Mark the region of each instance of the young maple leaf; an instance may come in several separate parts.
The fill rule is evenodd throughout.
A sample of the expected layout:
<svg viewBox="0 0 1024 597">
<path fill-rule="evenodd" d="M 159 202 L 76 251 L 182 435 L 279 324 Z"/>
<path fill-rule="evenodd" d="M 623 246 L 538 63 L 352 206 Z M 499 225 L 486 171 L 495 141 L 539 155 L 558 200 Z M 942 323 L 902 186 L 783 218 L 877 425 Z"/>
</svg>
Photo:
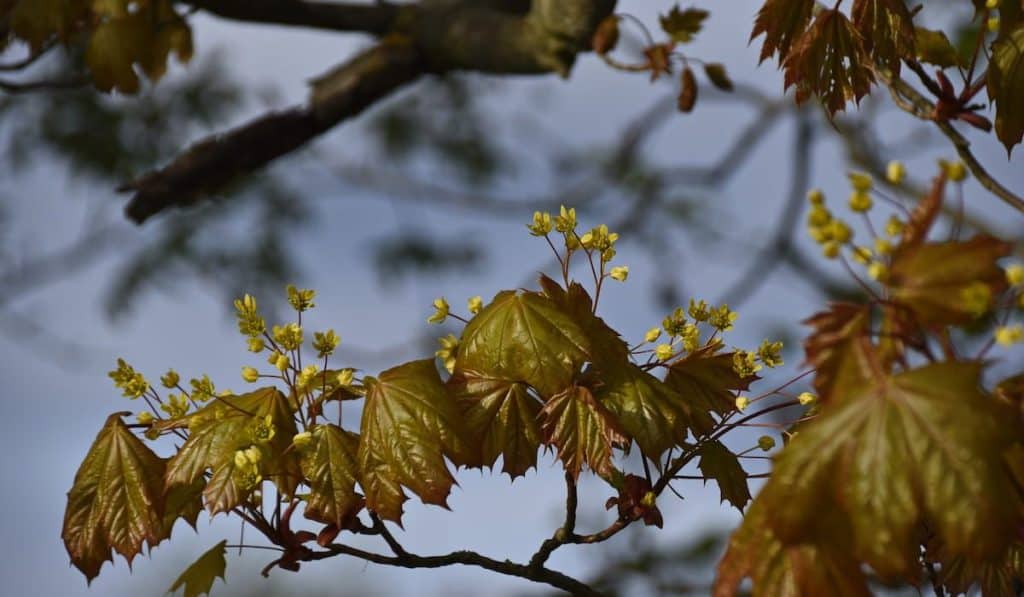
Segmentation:
<svg viewBox="0 0 1024 597">
<path fill-rule="evenodd" d="M 851 14 L 853 23 L 861 35 L 865 50 L 876 63 L 883 64 L 895 73 L 899 73 L 902 58 L 911 58 L 916 55 L 915 44 L 916 40 L 912 16 L 903 0 L 855 0 Z"/>
<path fill-rule="evenodd" d="M 846 16 L 837 10 L 823 10 L 817 16 L 813 24 L 801 37 L 784 62 L 786 88 L 796 85 L 796 102 L 801 103 L 813 95 L 820 98 L 830 114 L 843 110 L 847 102 L 852 100 L 858 101 L 869 92 L 874 77 L 869 65 L 870 59 L 865 52 L 863 38 Z"/>
<path fill-rule="evenodd" d="M 786 61 L 794 44 L 803 34 L 810 22 L 815 4 L 815 0 L 767 0 L 758 13 L 751 36 L 751 41 L 763 33 L 765 36 L 760 57 L 761 62 L 777 52 L 779 56 L 780 64 Z"/>
</svg>

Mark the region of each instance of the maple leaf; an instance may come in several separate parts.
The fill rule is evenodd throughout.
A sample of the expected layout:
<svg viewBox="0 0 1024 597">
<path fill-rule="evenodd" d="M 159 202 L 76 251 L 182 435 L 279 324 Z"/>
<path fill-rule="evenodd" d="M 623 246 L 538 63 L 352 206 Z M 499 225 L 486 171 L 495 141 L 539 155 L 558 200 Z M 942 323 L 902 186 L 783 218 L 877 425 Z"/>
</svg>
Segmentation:
<svg viewBox="0 0 1024 597">
<path fill-rule="evenodd" d="M 742 579 L 749 576 L 753 580 L 752 597 L 803 597 L 811 595 L 828 595 L 836 597 L 867 597 L 871 595 L 859 563 L 847 552 L 809 544 L 787 546 L 780 541 L 769 523 L 771 512 L 758 498 L 749 508 L 740 527 L 732 534 L 726 552 L 719 564 L 718 571 L 713 588 L 713 597 L 736 597 Z"/>
<path fill-rule="evenodd" d="M 972 321 L 989 310 L 998 294 L 1006 288 L 1005 274 L 996 261 L 1010 254 L 1011 246 L 1007 243 L 989 236 L 978 236 L 964 242 L 954 241 L 905 246 L 901 245 L 894 252 L 886 284 L 893 300 L 902 304 L 912 311 L 919 323 L 926 325 L 964 324 Z"/>
<path fill-rule="evenodd" d="M 170 587 L 167 593 L 172 593 L 184 587 L 184 597 L 198 597 L 205 594 L 209 594 L 216 578 L 225 579 L 226 561 L 225 556 L 227 540 L 217 544 L 202 555 L 186 569 Z"/>
<path fill-rule="evenodd" d="M 152 81 L 157 81 L 165 74 L 167 58 L 173 52 L 183 64 L 191 58 L 193 49 L 190 30 L 168 2 L 151 2 L 144 5 L 138 12 L 110 18 L 98 24 L 92 32 L 86 52 L 85 58 L 97 88 L 104 91 L 118 90 L 125 93 L 136 93 L 140 87 L 140 82 L 135 70 L 137 66 Z"/>
<path fill-rule="evenodd" d="M 629 440 L 620 429 L 614 417 L 594 396 L 588 388 L 574 385 L 551 398 L 541 411 L 544 443 L 554 446 L 568 473 L 577 479 L 584 465 L 602 477 L 608 477 L 612 471 L 612 447 L 624 448 Z"/>
<path fill-rule="evenodd" d="M 710 430 L 714 423 L 706 408 L 696 407 L 694 402 L 679 392 L 633 364 L 628 363 L 620 367 L 608 369 L 601 374 L 602 385 L 595 390 L 595 394 L 601 404 L 610 411 L 621 426 L 637 443 L 647 457 L 658 466 L 660 455 L 666 450 L 685 441 L 689 429 L 696 436 Z"/>
<path fill-rule="evenodd" d="M 302 477 L 296 455 L 288 449 L 296 430 L 291 408 L 286 397 L 274 387 L 266 387 L 244 395 L 220 397 L 189 417 L 173 422 L 165 427 L 189 427 L 189 437 L 168 463 L 165 481 L 168 489 L 180 484 L 191 485 L 208 469 L 214 473 L 207 483 L 203 493 L 207 509 L 211 515 L 229 510 L 240 503 L 250 490 L 239 487 L 235 479 L 235 452 L 250 447 L 256 443 L 251 433 L 253 426 L 269 417 L 275 431 L 274 436 L 264 447 L 266 452 L 260 466 L 262 475 L 275 483 L 285 495 L 291 494 Z"/>
<path fill-rule="evenodd" d="M 989 98 L 996 106 L 995 128 L 997 136 L 1004 145 L 1010 155 L 1014 146 L 1020 143 L 1024 135 L 1024 111 L 1019 100 L 1024 96 L 1024 24 L 1020 24 L 1014 29 L 1001 34 L 993 44 L 991 49 L 992 57 L 989 65 L 987 84 Z"/>
<path fill-rule="evenodd" d="M 583 332 L 587 339 L 587 359 L 598 368 L 615 367 L 630 361 L 629 347 L 619 334 L 594 313 L 592 298 L 583 286 L 576 282 L 572 282 L 566 291 L 559 284 L 546 275 L 541 275 L 539 282 L 545 296 L 551 300 L 563 314 L 571 319 Z"/>
<path fill-rule="evenodd" d="M 961 65 L 961 60 L 959 54 L 944 32 L 915 26 L 915 43 L 916 55 L 919 61 L 933 64 L 942 68 L 948 68 Z"/>
<path fill-rule="evenodd" d="M 380 374 L 379 378 L 366 377 L 364 381 L 367 393 L 362 415 L 358 453 L 361 485 L 366 494 L 367 507 L 386 519 L 400 523 L 405 496 L 403 486 L 419 496 L 423 502 L 447 507 L 447 497 L 455 481 L 444 460 L 446 456 L 458 465 L 478 461 L 478 448 L 469 443 L 464 420 L 454 399 L 450 397 L 437 372 L 433 358 L 404 363 Z"/>
<path fill-rule="evenodd" d="M 66 41 L 74 31 L 76 23 L 88 14 L 88 5 L 83 2 L 69 2 L 65 0 L 20 0 L 15 3 L 9 15 L 11 29 L 16 36 L 25 41 L 35 50 L 40 49 L 54 36 Z"/>
<path fill-rule="evenodd" d="M 752 41 L 763 33 L 765 37 L 760 56 L 760 62 L 778 52 L 780 63 L 784 63 L 789 56 L 794 44 L 800 39 L 810 22 L 815 4 L 815 0 L 767 0 L 758 13 L 750 39 Z"/>
<path fill-rule="evenodd" d="M 205 479 L 199 478 L 189 485 L 176 485 L 166 492 L 163 520 L 163 530 L 159 540 L 170 538 L 174 526 L 179 519 L 183 519 L 195 530 L 198 517 L 203 508 L 202 493 L 206 484 Z"/>
<path fill-rule="evenodd" d="M 947 182 L 947 175 L 943 170 L 932 182 L 932 186 L 928 194 L 916 204 L 901 234 L 900 244 L 903 248 L 922 244 L 926 239 L 941 209 L 945 194 L 945 189 Z"/>
<path fill-rule="evenodd" d="M 973 562 L 982 562 L 1002 554 L 1020 526 L 1022 509 L 1002 454 L 1021 437 L 1010 409 L 980 389 L 981 364 L 946 361 L 893 375 L 879 375 L 847 394 L 846 399 L 823 407 L 819 416 L 803 426 L 777 458 L 772 475 L 755 501 L 773 514 L 767 525 L 787 547 L 810 542 L 824 548 L 845 550 L 872 567 L 881 578 L 915 580 L 920 573 L 919 558 L 922 525 L 926 523 L 943 545 L 948 557 L 964 557 Z M 849 528 L 840 533 L 823 529 L 822 513 L 834 512 Z"/>
<path fill-rule="evenodd" d="M 690 42 L 702 28 L 703 22 L 709 15 L 708 11 L 691 7 L 683 11 L 676 4 L 667 15 L 660 16 L 659 20 L 662 28 L 675 42 L 684 44 Z"/>
<path fill-rule="evenodd" d="M 717 354 L 713 350 L 705 349 L 694 353 L 672 364 L 665 378 L 665 384 L 677 392 L 688 404 L 689 420 L 688 426 L 693 430 L 695 436 L 710 431 L 715 422 L 709 414 L 713 412 L 722 415 L 733 410 L 735 397 L 732 391 L 741 391 L 749 389 L 750 384 L 759 378 L 757 376 L 741 377 L 733 370 L 733 352 Z"/>
<path fill-rule="evenodd" d="M 847 102 L 853 100 L 857 102 L 869 92 L 874 76 L 868 64 L 869 59 L 865 52 L 862 38 L 847 17 L 837 10 L 822 10 L 817 15 L 812 26 L 804 33 L 783 64 L 785 71 L 785 88 L 796 85 L 796 102 L 801 103 L 813 95 L 819 97 L 830 114 L 843 110 Z"/>
<path fill-rule="evenodd" d="M 805 340 L 804 345 L 807 362 L 817 370 L 812 384 L 822 400 L 826 402 L 834 398 L 842 402 L 842 394 L 858 388 L 872 375 L 870 364 L 866 357 L 871 348 L 866 345 L 871 313 L 866 306 L 849 303 L 832 303 L 828 311 L 820 312 L 801 322 L 815 329 Z"/>
<path fill-rule="evenodd" d="M 153 547 L 165 536 L 163 516 L 164 505 L 163 484 L 165 461 L 155 454 L 125 426 L 120 417 L 132 414 L 125 412 L 111 415 L 97 436 L 76 474 L 73 486 L 69 492 L 61 535 L 72 562 L 90 581 L 97 576 L 104 561 L 113 561 L 112 550 L 123 556 L 129 564 L 141 550 L 144 542 Z"/>
<path fill-rule="evenodd" d="M 979 586 L 984 597 L 1013 597 L 1017 595 L 1019 583 L 1024 577 L 1024 545 L 1018 542 L 1010 545 L 1000 557 L 981 563 L 973 563 L 962 557 L 944 561 L 941 555 L 937 559 L 941 564 L 940 581 L 952 595 L 968 594 L 972 587 Z M 929 546 L 929 554 L 934 548 Z M 935 551 L 941 552 L 941 547 Z"/>
<path fill-rule="evenodd" d="M 865 50 L 876 63 L 884 64 L 894 73 L 899 74 L 902 59 L 914 57 L 916 52 L 915 46 L 916 42 L 912 16 L 903 0 L 855 0 L 851 13 L 853 24 L 860 33 Z"/>
<path fill-rule="evenodd" d="M 562 390 L 570 384 L 584 362 L 588 360 L 589 340 L 583 329 L 553 301 L 541 293 L 505 291 L 501 293 L 466 325 L 461 337 L 455 371 L 471 371 L 480 376 L 525 383 L 537 389 L 541 396 L 547 398 Z"/>
<path fill-rule="evenodd" d="M 700 458 L 698 468 L 706 479 L 714 479 L 720 487 L 721 501 L 728 501 L 735 507 L 742 512 L 743 508 L 751 499 L 747 479 L 747 474 L 740 464 L 738 457 L 719 441 L 713 441 L 704 444 L 699 450 Z"/>
<path fill-rule="evenodd" d="M 480 447 L 479 462 L 472 465 L 492 467 L 500 455 L 504 461 L 502 471 L 514 479 L 537 465 L 537 454 L 540 444 L 540 432 L 537 421 L 541 407 L 539 400 L 529 394 L 527 386 L 521 383 L 475 376 L 464 372 L 448 381 L 448 386 L 463 410 L 470 436 L 476 439 Z"/>
<path fill-rule="evenodd" d="M 344 528 L 350 519 L 362 509 L 364 501 L 361 495 L 355 491 L 355 485 L 358 480 L 357 454 L 359 441 L 358 435 L 348 432 L 333 424 L 322 424 L 312 428 L 310 444 L 303 449 L 300 461 L 303 473 L 310 486 L 310 493 L 306 499 L 305 516 L 310 519 Z"/>
</svg>

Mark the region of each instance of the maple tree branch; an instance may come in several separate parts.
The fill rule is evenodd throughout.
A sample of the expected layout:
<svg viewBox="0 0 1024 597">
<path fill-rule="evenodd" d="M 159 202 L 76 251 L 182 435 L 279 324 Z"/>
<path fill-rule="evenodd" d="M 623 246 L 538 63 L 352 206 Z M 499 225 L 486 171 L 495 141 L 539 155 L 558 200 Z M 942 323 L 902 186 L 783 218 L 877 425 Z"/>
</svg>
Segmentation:
<svg viewBox="0 0 1024 597">
<path fill-rule="evenodd" d="M 931 117 L 934 112 L 935 106 L 912 86 L 897 75 L 882 67 L 876 66 L 875 71 L 888 88 L 896 105 L 908 113 L 921 119 L 933 121 L 939 129 L 952 143 L 960 158 L 983 187 L 1015 209 L 1024 213 L 1024 199 L 1009 190 L 987 172 L 970 150 L 970 142 L 946 120 L 938 120 Z"/>
<path fill-rule="evenodd" d="M 490 558 L 473 551 L 461 550 L 438 556 L 420 556 L 406 552 L 402 555 L 389 556 L 367 551 L 341 544 L 328 544 L 325 551 L 310 551 L 302 555 L 300 559 L 304 561 L 322 560 L 340 555 L 346 555 L 377 564 L 407 568 L 438 568 L 456 565 L 474 566 L 502 574 L 521 578 L 550 585 L 574 595 L 598 597 L 602 594 L 588 585 L 574 578 L 542 566 L 538 567 L 516 563 L 508 560 L 501 561 Z"/>
<path fill-rule="evenodd" d="M 217 193 L 239 177 L 246 175 L 293 151 L 423 75 L 460 70 L 499 74 L 559 74 L 567 77 L 578 53 L 588 50 L 592 34 L 601 20 L 614 10 L 615 0 L 534 0 L 525 15 L 485 3 L 463 2 L 408 6 L 410 17 L 397 19 L 395 33 L 314 81 L 309 103 L 281 112 L 271 113 L 224 134 L 212 136 L 192 146 L 164 168 L 146 174 L 121 186 L 119 191 L 135 191 L 124 211 L 137 224 L 170 207 L 188 206 Z M 235 0 L 226 3 L 209 1 L 211 5 L 245 10 L 252 3 Z M 276 5 L 266 1 L 254 4 L 265 7 Z"/>
<path fill-rule="evenodd" d="M 373 4 L 361 4 L 296 0 L 184 0 L 184 4 L 226 19 L 265 24 L 297 26 L 337 31 L 364 32 L 376 35 L 382 35 L 393 29 L 397 20 L 402 13 L 404 7 L 387 2 L 377 2 Z"/>
</svg>

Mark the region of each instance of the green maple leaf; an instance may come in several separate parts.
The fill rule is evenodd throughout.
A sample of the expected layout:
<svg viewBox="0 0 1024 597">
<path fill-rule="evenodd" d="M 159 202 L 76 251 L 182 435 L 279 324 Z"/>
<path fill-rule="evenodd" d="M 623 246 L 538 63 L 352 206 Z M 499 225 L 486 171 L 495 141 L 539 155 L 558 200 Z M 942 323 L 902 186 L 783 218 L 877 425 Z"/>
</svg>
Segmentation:
<svg viewBox="0 0 1024 597">
<path fill-rule="evenodd" d="M 354 490 L 358 479 L 358 467 L 357 456 L 359 436 L 332 424 L 322 424 L 315 427 L 311 432 L 311 443 L 302 449 L 301 464 L 303 473 L 308 480 L 311 490 L 306 500 L 305 516 L 310 519 L 344 528 L 347 522 L 362 509 L 364 501 L 361 495 Z"/>
<path fill-rule="evenodd" d="M 698 466 L 705 479 L 714 479 L 720 487 L 721 501 L 728 501 L 741 512 L 746 504 L 752 499 L 747 482 L 747 474 L 740 464 L 738 457 L 719 441 L 713 441 L 704 444 L 699 450 L 700 458 Z"/>
<path fill-rule="evenodd" d="M 88 13 L 88 5 L 84 2 L 72 0 L 20 0 L 15 3 L 10 14 L 11 29 L 16 36 L 25 41 L 34 49 L 39 49 L 53 36 L 66 41 L 75 28 L 75 24 Z"/>
<path fill-rule="evenodd" d="M 875 62 L 883 64 L 895 73 L 899 74 L 902 59 L 914 57 L 916 53 L 915 46 L 916 42 L 912 16 L 903 0 L 855 0 L 851 13 L 852 20 L 863 41 L 865 50 Z"/>
<path fill-rule="evenodd" d="M 895 375 L 878 373 L 870 380 L 822 409 L 820 416 L 804 426 L 778 457 L 772 475 L 756 500 L 773 513 L 769 525 L 786 546 L 811 542 L 849 551 L 884 578 L 915 580 L 919 572 L 921 526 L 927 523 L 950 558 L 963 556 L 972 562 L 986 561 L 1003 553 L 1021 522 L 1021 509 L 1003 454 L 1020 436 L 1011 409 L 979 389 L 981 366 L 975 363 L 950 362 L 930 365 Z M 837 512 L 850 528 L 842 533 L 822 533 L 819 516 L 824 512 Z"/>
<path fill-rule="evenodd" d="M 175 12 L 169 2 L 154 2 L 146 3 L 138 12 L 109 18 L 97 25 L 92 32 L 86 52 L 85 58 L 97 88 L 104 91 L 118 90 L 125 93 L 135 93 L 140 89 L 140 82 L 135 68 L 141 69 L 154 83 L 165 74 L 167 61 L 171 53 L 175 54 L 181 62 L 187 62 L 191 58 L 193 50 L 190 28 Z"/>
<path fill-rule="evenodd" d="M 474 377 L 463 374 L 449 381 L 449 388 L 463 410 L 470 436 L 476 439 L 480 447 L 479 463 L 473 466 L 492 466 L 500 455 L 504 461 L 502 471 L 514 479 L 537 465 L 537 454 L 540 444 L 540 431 L 538 425 L 538 417 L 541 407 L 539 400 L 530 394 L 525 384 L 500 380 Z"/>
<path fill-rule="evenodd" d="M 804 33 L 783 63 L 785 71 L 785 87 L 796 86 L 796 100 L 798 104 L 814 96 L 819 97 L 830 115 L 842 110 L 849 101 L 859 102 L 864 95 L 868 94 L 874 79 L 870 66 L 870 60 L 864 48 L 863 38 L 846 16 L 837 10 L 823 10 L 818 13 L 811 27 Z"/>
<path fill-rule="evenodd" d="M 1005 274 L 996 261 L 1010 254 L 1011 246 L 1007 243 L 988 236 L 979 236 L 964 242 L 955 241 L 896 247 L 887 282 L 892 298 L 910 309 L 919 323 L 927 325 L 962 324 L 971 322 L 990 309 L 999 293 L 1006 288 Z"/>
<path fill-rule="evenodd" d="M 686 399 L 685 395 L 631 363 L 607 370 L 600 375 L 602 384 L 595 390 L 595 394 L 601 404 L 610 411 L 626 433 L 635 440 L 645 455 L 658 466 L 660 456 L 668 449 L 685 441 L 688 430 L 692 430 L 695 436 L 711 429 L 714 422 L 706 408 L 697 407 L 698 402 Z"/>
<path fill-rule="evenodd" d="M 823 595 L 838 597 L 867 597 L 871 595 L 859 562 L 843 549 L 833 550 L 809 544 L 787 546 L 780 541 L 769 524 L 771 512 L 760 500 L 755 500 L 748 510 L 740 527 L 732 536 L 725 554 L 720 562 L 713 590 L 713 597 L 736 597 L 743 578 L 749 577 L 753 580 L 752 597 L 800 597 Z"/>
<path fill-rule="evenodd" d="M 823 401 L 830 401 L 834 394 L 841 394 L 860 387 L 872 374 L 866 356 L 865 344 L 869 330 L 870 312 L 866 306 L 849 303 L 832 303 L 827 311 L 817 313 L 803 322 L 815 329 L 804 342 L 807 362 L 815 368 L 814 386 Z"/>
<path fill-rule="evenodd" d="M 168 463 L 165 483 L 169 489 L 177 485 L 192 485 L 209 469 L 213 473 L 203 492 L 207 509 L 211 515 L 229 510 L 240 503 L 251 489 L 239 487 L 235 479 L 235 453 L 257 443 L 252 434 L 253 427 L 269 418 L 275 431 L 272 439 L 261 447 L 265 457 L 260 465 L 261 475 L 274 482 L 284 495 L 291 494 L 302 477 L 296 455 L 288 449 L 296 430 L 292 409 L 286 397 L 274 387 L 266 387 L 244 395 L 220 397 L 189 417 L 171 423 L 168 427 L 188 426 L 190 436 Z"/>
<path fill-rule="evenodd" d="M 216 577 L 224 580 L 226 567 L 226 539 L 212 547 L 187 568 L 170 587 L 167 593 L 172 593 L 184 587 L 184 597 L 198 597 L 205 594 L 209 595 Z"/>
<path fill-rule="evenodd" d="M 780 63 L 784 63 L 789 56 L 792 49 L 804 33 L 811 19 L 815 3 L 815 0 L 767 0 L 758 13 L 750 39 L 752 40 L 763 34 L 765 35 L 760 58 L 761 62 L 778 52 Z"/>
<path fill-rule="evenodd" d="M 406 487 L 421 498 L 422 502 L 447 507 L 447 497 L 455 481 L 445 462 L 445 455 L 457 464 L 471 464 L 478 461 L 478 449 L 470 443 L 462 415 L 455 401 L 448 393 L 437 372 L 433 358 L 403 364 L 384 372 L 378 378 L 366 377 L 365 382 L 367 394 L 362 416 L 358 457 L 362 486 L 366 494 L 367 507 L 386 519 L 399 522 L 405 497 L 402 487 Z"/>
<path fill-rule="evenodd" d="M 916 54 L 919 61 L 926 62 L 944 68 L 959 66 L 961 62 L 959 53 L 944 32 L 920 27 L 915 27 L 915 42 Z"/>
<path fill-rule="evenodd" d="M 683 11 L 676 4 L 667 15 L 660 16 L 659 20 L 662 28 L 676 43 L 689 43 L 702 28 L 703 22 L 709 15 L 708 11 L 691 7 Z"/>
<path fill-rule="evenodd" d="M 989 97 L 996 107 L 995 128 L 997 136 L 1006 148 L 1009 155 L 1015 145 L 1019 144 L 1024 136 L 1024 110 L 1019 99 L 1024 96 L 1024 24 L 1019 24 L 1012 30 L 1002 33 L 992 46 L 992 56 L 988 71 L 987 89 Z"/>
<path fill-rule="evenodd" d="M 202 499 L 202 494 L 206 484 L 205 479 L 200 478 L 188 485 L 177 485 L 166 491 L 165 506 L 163 520 L 163 532 L 160 539 L 170 538 L 174 526 L 178 519 L 184 519 L 194 530 L 199 515 L 203 508 Z"/>
<path fill-rule="evenodd" d="M 629 443 L 614 417 L 594 396 L 588 388 L 581 386 L 573 386 L 552 397 L 541 411 L 544 444 L 553 445 L 567 472 L 577 479 L 584 465 L 602 477 L 609 477 L 612 472 L 613 447 L 623 448 Z"/>
<path fill-rule="evenodd" d="M 550 397 L 568 386 L 588 358 L 590 343 L 585 331 L 552 300 L 541 293 L 505 291 L 501 293 L 466 325 L 460 342 L 456 371 L 469 371 L 472 375 L 526 383 L 538 390 L 542 397 Z"/>
<path fill-rule="evenodd" d="M 123 556 L 130 563 L 141 550 L 144 542 L 153 547 L 165 537 L 163 515 L 164 506 L 163 481 L 165 461 L 155 454 L 125 426 L 120 418 L 131 413 L 115 413 L 109 417 L 90 448 L 77 473 L 68 498 L 63 524 L 62 537 L 72 562 L 90 581 L 97 576 L 104 561 L 113 561 L 112 550 Z"/>
<path fill-rule="evenodd" d="M 665 384 L 682 397 L 688 405 L 688 425 L 696 435 L 709 432 L 715 423 L 709 413 L 725 414 L 734 410 L 734 391 L 743 391 L 749 389 L 750 384 L 758 378 L 757 376 L 742 378 L 733 370 L 733 352 L 717 354 L 712 350 L 700 350 L 672 364 L 665 378 Z"/>
<path fill-rule="evenodd" d="M 577 282 L 572 282 L 566 291 L 558 283 L 545 275 L 541 275 L 539 282 L 545 296 L 551 300 L 563 314 L 570 318 L 583 332 L 587 340 L 586 352 L 588 360 L 599 369 L 614 368 L 630 361 L 629 347 L 619 334 L 594 313 L 593 302 L 585 288 Z"/>
</svg>

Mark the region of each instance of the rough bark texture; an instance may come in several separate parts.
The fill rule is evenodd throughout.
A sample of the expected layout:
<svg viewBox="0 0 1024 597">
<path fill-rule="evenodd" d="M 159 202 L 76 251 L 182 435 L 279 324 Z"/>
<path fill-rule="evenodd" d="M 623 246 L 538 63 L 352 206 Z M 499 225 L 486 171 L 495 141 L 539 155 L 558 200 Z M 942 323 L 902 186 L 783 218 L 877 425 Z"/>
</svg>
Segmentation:
<svg viewBox="0 0 1024 597">
<path fill-rule="evenodd" d="M 556 73 L 567 78 L 578 54 L 588 50 L 594 29 L 614 8 L 616 0 L 429 0 L 413 5 L 388 4 L 351 5 L 291 0 L 190 0 L 184 3 L 226 18 L 251 22 L 365 32 L 382 37 L 376 45 L 314 80 L 309 103 L 283 112 L 271 113 L 235 129 L 200 141 L 167 165 L 123 185 L 120 190 L 134 192 L 125 209 L 127 216 L 138 224 L 168 208 L 188 206 L 214 195 L 237 179 L 298 148 L 424 74 L 464 70 L 503 75 Z"/>
</svg>

